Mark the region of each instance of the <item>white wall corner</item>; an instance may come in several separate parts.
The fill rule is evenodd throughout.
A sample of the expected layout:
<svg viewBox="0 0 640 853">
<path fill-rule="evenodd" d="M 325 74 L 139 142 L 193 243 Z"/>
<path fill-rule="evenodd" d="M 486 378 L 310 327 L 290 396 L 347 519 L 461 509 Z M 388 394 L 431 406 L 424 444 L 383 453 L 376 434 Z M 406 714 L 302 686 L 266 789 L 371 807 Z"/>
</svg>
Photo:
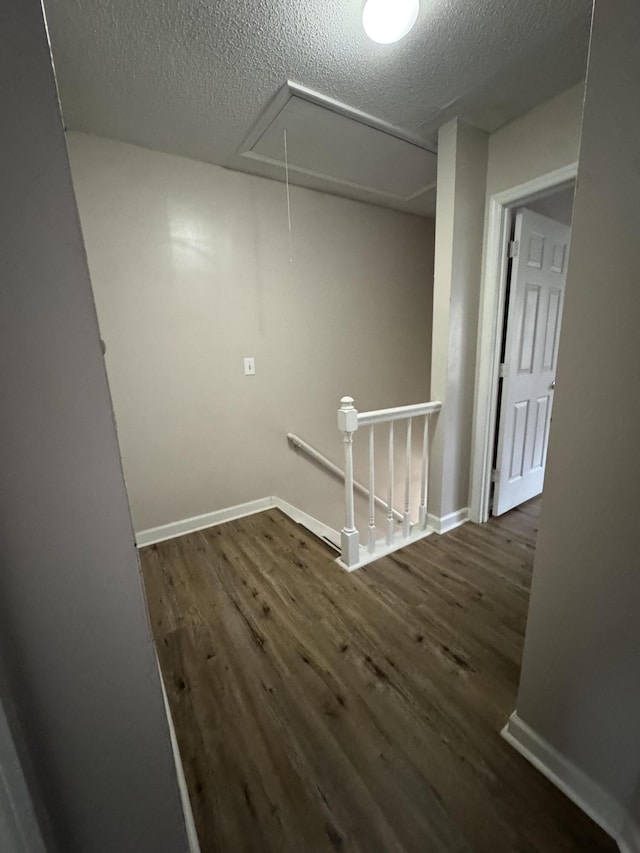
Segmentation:
<svg viewBox="0 0 640 853">
<path fill-rule="evenodd" d="M 469 520 L 469 509 L 466 507 L 440 517 L 429 513 L 427 517 L 427 521 L 428 527 L 432 529 L 434 533 L 443 534 L 452 530 L 460 526 Z"/>
<path fill-rule="evenodd" d="M 501 733 L 502 737 L 583 811 L 610 836 L 618 841 L 621 850 L 638 853 L 640 847 L 622 846 L 621 835 L 627 821 L 627 811 L 601 787 L 520 718 L 515 710 Z M 630 831 L 624 842 L 637 843 L 638 837 Z"/>
</svg>

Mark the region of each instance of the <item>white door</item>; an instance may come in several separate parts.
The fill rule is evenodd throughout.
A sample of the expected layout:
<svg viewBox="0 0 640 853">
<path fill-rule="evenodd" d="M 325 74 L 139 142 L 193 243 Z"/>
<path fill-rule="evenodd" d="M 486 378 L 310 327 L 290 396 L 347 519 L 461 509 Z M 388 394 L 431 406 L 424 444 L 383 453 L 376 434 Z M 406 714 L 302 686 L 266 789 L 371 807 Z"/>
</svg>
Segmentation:
<svg viewBox="0 0 640 853">
<path fill-rule="evenodd" d="M 555 380 L 556 364 L 565 288 L 571 229 L 566 225 L 522 208 L 516 215 L 514 254 L 509 292 L 504 362 L 500 372 L 503 377 L 500 406 L 493 514 L 499 515 L 542 492 Z"/>
</svg>

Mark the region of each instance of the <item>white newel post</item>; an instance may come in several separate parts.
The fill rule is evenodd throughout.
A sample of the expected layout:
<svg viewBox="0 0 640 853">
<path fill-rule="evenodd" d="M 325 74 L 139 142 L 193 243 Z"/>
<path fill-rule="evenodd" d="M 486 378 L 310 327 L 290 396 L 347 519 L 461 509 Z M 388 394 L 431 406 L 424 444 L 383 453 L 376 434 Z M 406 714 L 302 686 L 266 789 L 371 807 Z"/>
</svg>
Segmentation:
<svg viewBox="0 0 640 853">
<path fill-rule="evenodd" d="M 353 434 L 358 428 L 358 413 L 355 407 L 353 398 L 347 396 L 341 399 L 341 407 L 338 411 L 338 426 L 343 435 L 345 459 L 345 500 L 346 506 L 345 525 L 341 533 L 341 539 L 342 561 L 349 567 L 359 562 L 359 535 L 355 525 L 354 487 L 353 468 Z"/>
</svg>

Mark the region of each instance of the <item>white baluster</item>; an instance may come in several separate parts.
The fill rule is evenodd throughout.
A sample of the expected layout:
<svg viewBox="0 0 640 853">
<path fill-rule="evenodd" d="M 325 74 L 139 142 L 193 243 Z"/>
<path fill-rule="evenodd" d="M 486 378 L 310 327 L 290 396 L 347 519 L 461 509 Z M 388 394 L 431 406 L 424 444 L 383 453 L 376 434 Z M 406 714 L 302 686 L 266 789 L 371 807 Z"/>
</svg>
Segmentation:
<svg viewBox="0 0 640 853">
<path fill-rule="evenodd" d="M 341 532 L 341 540 L 342 560 L 349 567 L 355 565 L 359 560 L 359 535 L 355 525 L 354 487 L 353 468 L 353 433 L 358 429 L 358 413 L 355 407 L 353 398 L 344 396 L 341 400 L 341 407 L 338 411 L 338 426 L 343 435 L 345 458 L 345 503 L 346 507 L 345 520 L 345 526 Z"/>
<path fill-rule="evenodd" d="M 424 415 L 424 422 L 422 461 L 421 484 L 421 492 L 419 512 L 419 525 L 422 530 L 426 529 L 427 523 L 427 493 L 428 471 L 429 419 L 429 415 Z"/>
<path fill-rule="evenodd" d="M 390 421 L 389 425 L 388 446 L 388 488 L 387 511 L 387 520 L 386 539 L 387 545 L 392 545 L 394 537 L 394 519 L 393 512 L 394 490 L 394 422 Z"/>
<path fill-rule="evenodd" d="M 369 527 L 368 550 L 371 554 L 375 553 L 376 547 L 375 503 L 375 472 L 374 468 L 375 464 L 374 439 L 374 425 L 371 425 L 369 435 Z"/>
<path fill-rule="evenodd" d="M 411 528 L 410 505 L 410 492 L 412 443 L 411 439 L 412 435 L 412 419 L 408 418 L 407 424 L 406 443 L 405 476 L 405 504 L 403 518 L 403 535 L 406 539 L 410 536 Z"/>
</svg>

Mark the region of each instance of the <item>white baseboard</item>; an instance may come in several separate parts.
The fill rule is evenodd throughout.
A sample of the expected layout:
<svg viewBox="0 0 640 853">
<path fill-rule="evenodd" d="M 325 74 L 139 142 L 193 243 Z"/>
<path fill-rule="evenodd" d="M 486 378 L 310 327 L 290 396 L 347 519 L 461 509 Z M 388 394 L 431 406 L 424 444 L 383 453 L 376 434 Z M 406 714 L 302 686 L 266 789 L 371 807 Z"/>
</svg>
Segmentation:
<svg viewBox="0 0 640 853">
<path fill-rule="evenodd" d="M 141 548 L 222 524 L 226 522 L 261 512 L 274 507 L 279 509 L 296 522 L 302 525 L 318 537 L 326 541 L 340 552 L 340 533 L 329 526 L 277 496 L 270 496 L 179 521 L 137 532 L 135 537 L 137 547 Z M 416 530 L 408 540 L 387 547 L 382 540 L 379 544 L 375 554 L 369 554 L 365 547 L 361 548 L 362 558 L 356 565 L 348 567 L 338 560 L 340 566 L 349 571 L 353 571 L 420 539 L 434 532 L 443 533 L 453 529 L 468 520 L 468 509 L 464 508 L 441 518 L 428 514 L 427 530 Z"/>
<path fill-rule="evenodd" d="M 582 771 L 531 728 L 514 711 L 501 734 L 516 750 L 557 787 L 609 835 L 615 839 L 619 838 L 627 818 L 625 809 Z M 639 850 L 632 847 L 625 848 L 621 846 L 620 850 Z"/>
<path fill-rule="evenodd" d="M 432 528 L 434 533 L 443 534 L 452 530 L 469 520 L 469 508 L 463 508 L 441 517 L 430 514 L 427 516 L 428 526 Z"/>
<path fill-rule="evenodd" d="M 245 517 L 276 507 L 296 522 L 304 526 L 317 536 L 325 540 L 340 550 L 340 536 L 339 532 L 275 495 L 220 510 L 141 531 L 136 533 L 136 546 L 140 548 L 201 530 L 216 526 L 229 521 Z"/>
<path fill-rule="evenodd" d="M 225 522 L 254 514 L 268 509 L 274 506 L 274 497 L 267 497 L 209 513 L 141 531 L 136 533 L 136 544 L 138 548 L 154 544 L 221 524 Z"/>
<path fill-rule="evenodd" d="M 272 497 L 273 505 L 279 509 L 296 522 L 304 526 L 314 534 L 334 546 L 339 552 L 340 548 L 340 533 L 317 519 L 313 517 L 284 500 L 278 497 Z"/>
<path fill-rule="evenodd" d="M 623 828 L 621 833 L 617 839 L 618 847 L 622 853 L 640 853 L 640 826 L 629 819 Z"/>
</svg>

